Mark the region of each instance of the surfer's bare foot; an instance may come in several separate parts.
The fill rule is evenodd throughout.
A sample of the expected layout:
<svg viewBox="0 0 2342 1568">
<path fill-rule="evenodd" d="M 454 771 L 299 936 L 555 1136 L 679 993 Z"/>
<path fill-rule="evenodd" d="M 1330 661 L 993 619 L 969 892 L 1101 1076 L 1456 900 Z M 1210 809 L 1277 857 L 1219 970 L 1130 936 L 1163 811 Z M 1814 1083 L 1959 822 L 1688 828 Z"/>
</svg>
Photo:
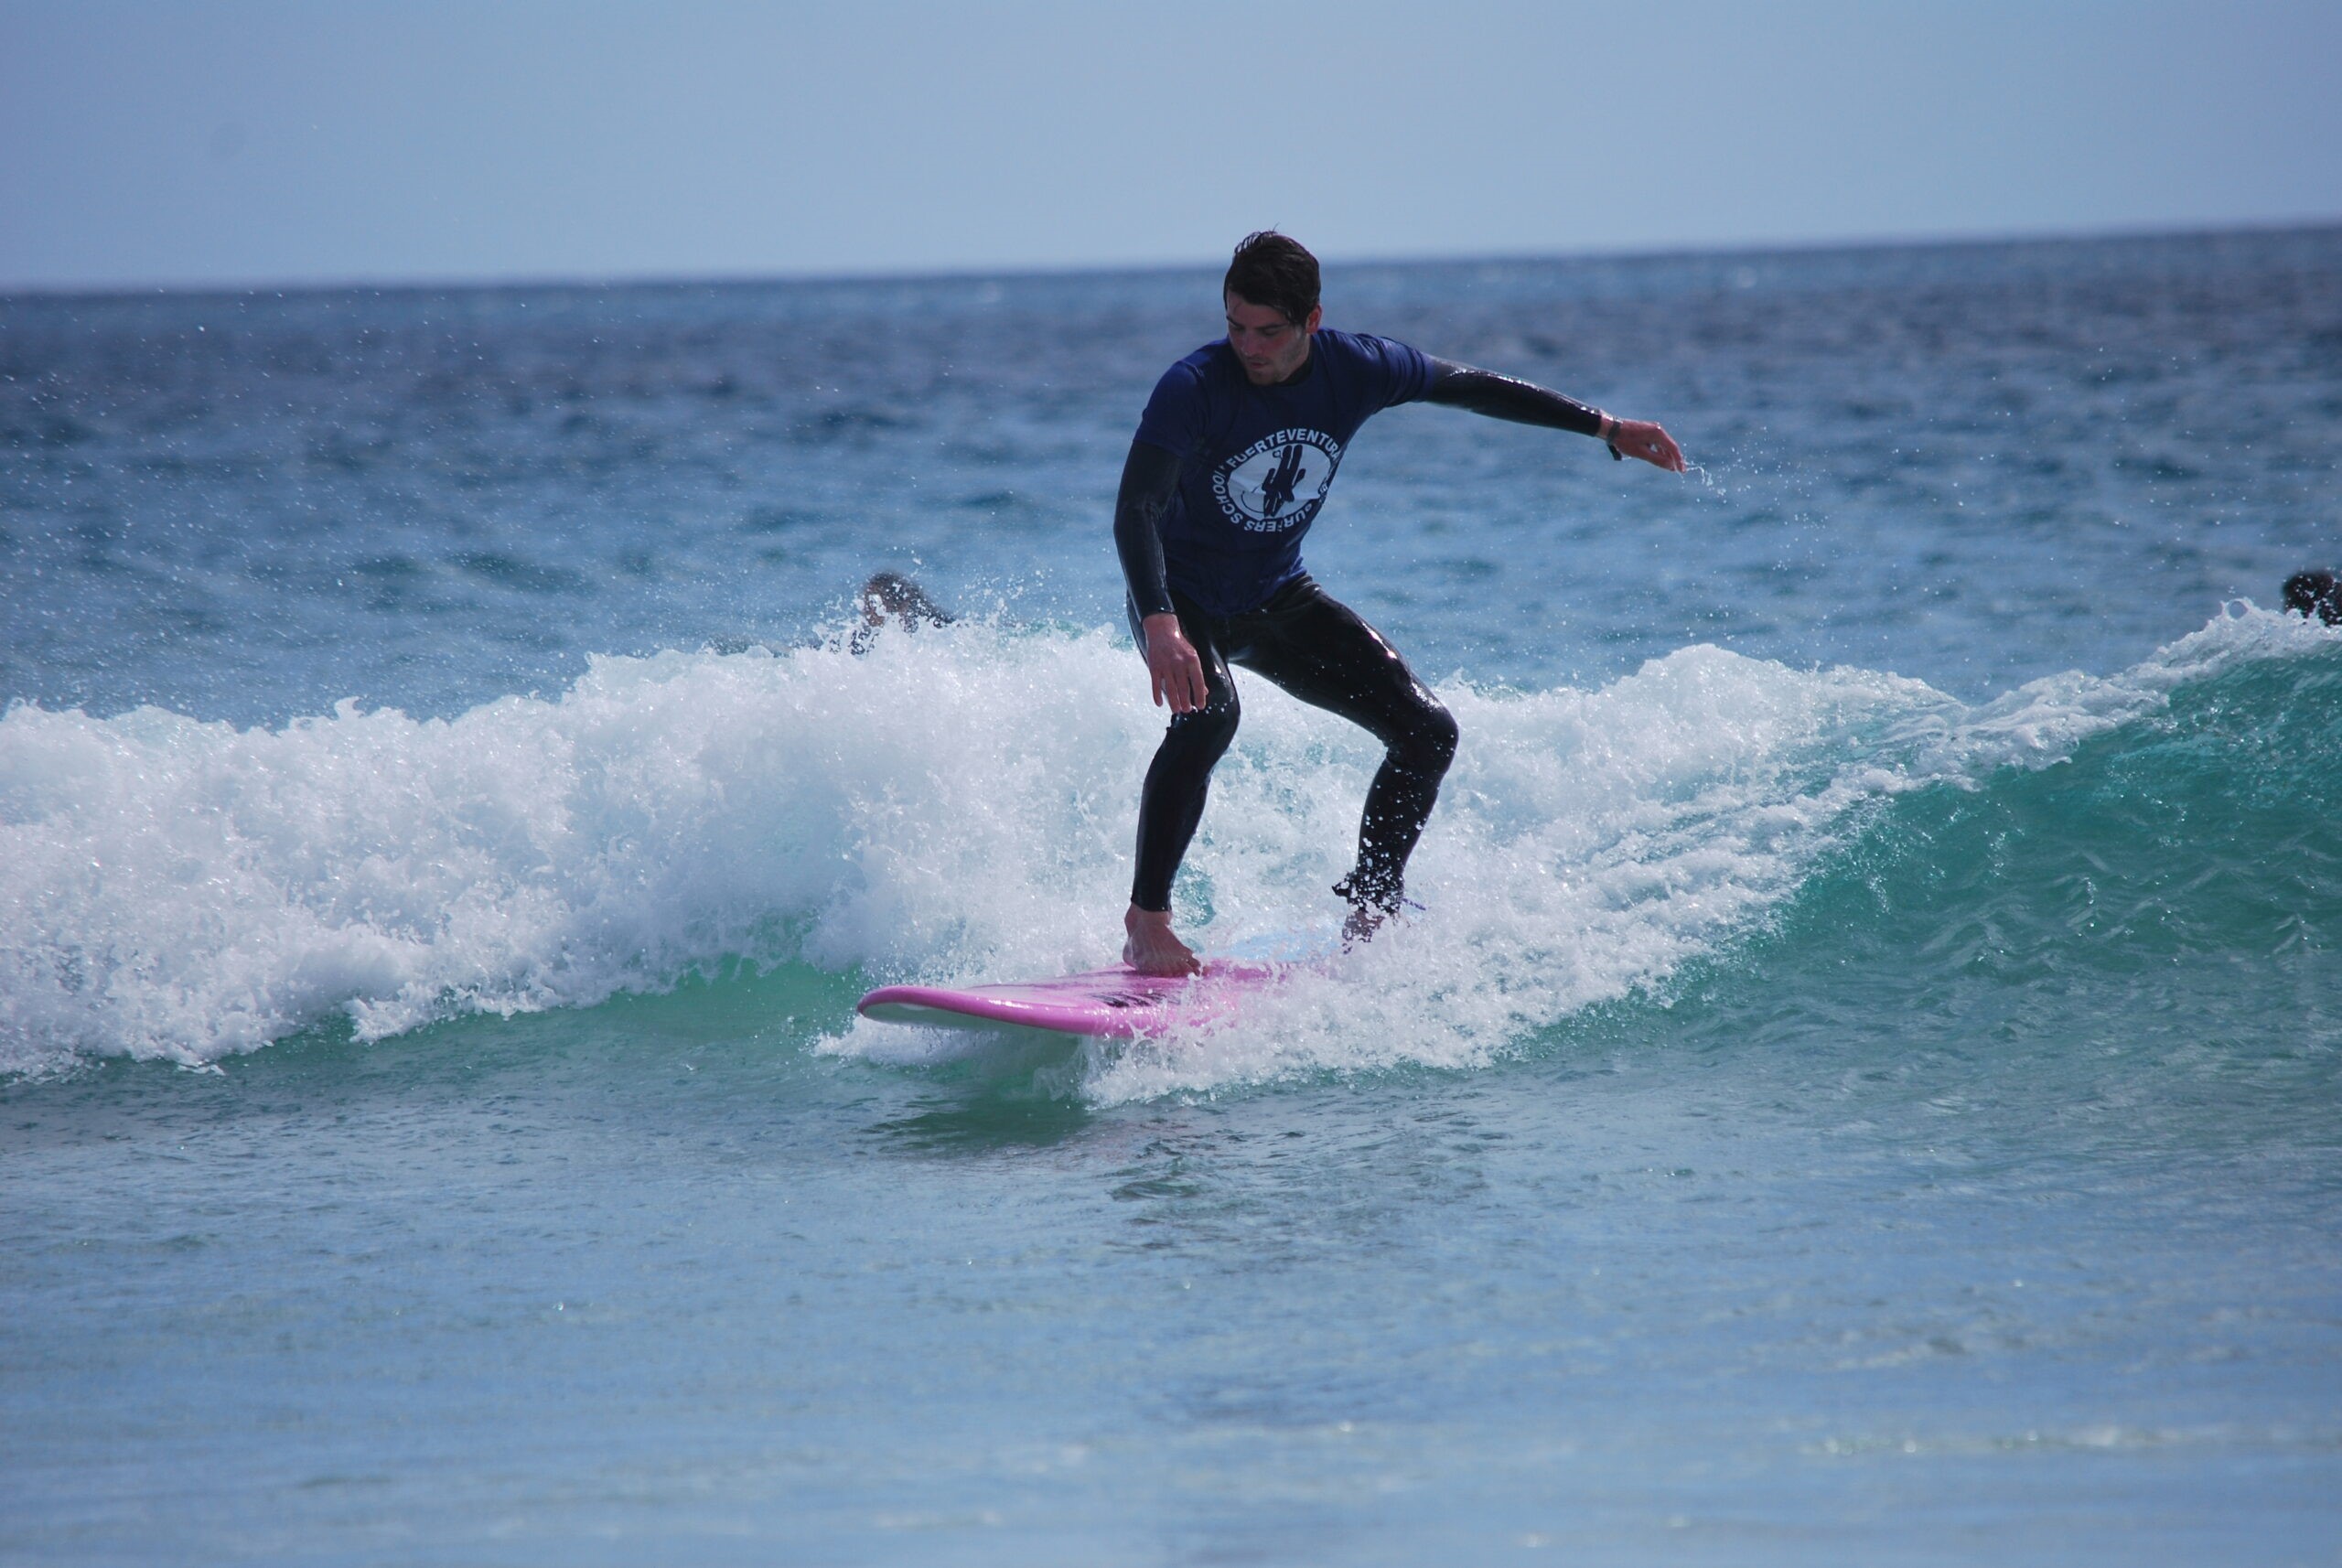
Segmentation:
<svg viewBox="0 0 2342 1568">
<path fill-rule="evenodd" d="M 1123 954 L 1125 963 L 1142 973 L 1163 976 L 1178 976 L 1199 972 L 1202 965 L 1195 953 L 1173 932 L 1168 911 L 1147 911 L 1133 905 L 1125 914 L 1126 940 Z"/>
<path fill-rule="evenodd" d="M 1342 947 L 1345 952 L 1370 941 L 1388 921 L 1400 918 L 1402 909 L 1422 908 L 1404 897 L 1396 886 L 1388 886 L 1388 878 L 1377 879 L 1361 867 L 1333 886 L 1332 891 L 1350 904 L 1341 929 Z"/>
<path fill-rule="evenodd" d="M 1353 905 L 1344 921 L 1342 929 L 1342 944 L 1345 950 L 1370 941 L 1388 918 L 1384 912 L 1370 905 L 1361 903 Z"/>
</svg>

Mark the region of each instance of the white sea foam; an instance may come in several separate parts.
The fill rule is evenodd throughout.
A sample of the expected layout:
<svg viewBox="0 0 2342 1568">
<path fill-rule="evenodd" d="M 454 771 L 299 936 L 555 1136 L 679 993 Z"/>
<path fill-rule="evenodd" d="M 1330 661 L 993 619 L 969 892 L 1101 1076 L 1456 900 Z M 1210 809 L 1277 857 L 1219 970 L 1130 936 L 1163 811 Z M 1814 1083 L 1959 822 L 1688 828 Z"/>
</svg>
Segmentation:
<svg viewBox="0 0 2342 1568">
<path fill-rule="evenodd" d="M 1134 793 L 1160 726 L 1128 650 L 1109 637 L 966 625 L 884 638 L 861 658 L 834 648 L 602 659 L 558 700 L 510 697 L 444 722 L 349 706 L 275 730 L 242 730 L 150 709 L 105 719 L 18 705 L 0 720 L 0 1070 L 37 1070 L 78 1054 L 125 1054 L 202 1064 L 340 1014 L 368 1040 L 456 1013 L 585 1005 L 735 956 L 955 981 L 1110 962 L 1127 886 Z M 2174 686 L 2241 660 L 2284 655 L 2334 638 L 2298 620 L 2234 606 L 2204 629 L 2119 677 L 2056 676 L 1972 709 L 1916 682 L 1862 670 L 1800 671 L 1690 647 L 1602 690 L 1511 693 L 1446 688 L 1466 738 L 1413 879 L 1431 911 L 1213 1036 L 1099 1054 L 1086 1091 L 1108 1099 L 1324 1069 L 1472 1062 L 1574 1010 L 1653 983 L 1778 907 L 1868 800 L 2002 765 L 2054 763 L 2083 737 L 2155 708 Z M 1361 734 L 1251 682 L 1246 727 L 1220 772 L 1179 906 L 1194 932 L 1215 946 L 1324 918 L 1350 850 L 1373 748 Z M 901 1033 L 856 1023 L 828 1048 L 877 1054 Z"/>
<path fill-rule="evenodd" d="M 655 987 L 725 954 L 909 970 L 943 953 L 1058 963 L 1098 945 L 1075 889 L 1101 901 L 1115 876 L 1102 823 L 1128 792 L 1145 726 L 1106 637 L 1009 637 L 972 627 L 940 637 L 885 639 L 865 658 L 830 650 L 604 659 L 556 702 L 513 696 L 443 723 L 348 707 L 277 730 L 237 730 L 148 709 L 108 720 L 18 706 L 0 725 L 0 1062 L 24 1070 L 64 1049 L 203 1061 L 254 1047 L 339 1011 L 371 1039 L 462 1009 L 510 1010 L 590 1004 L 623 988 Z"/>
</svg>

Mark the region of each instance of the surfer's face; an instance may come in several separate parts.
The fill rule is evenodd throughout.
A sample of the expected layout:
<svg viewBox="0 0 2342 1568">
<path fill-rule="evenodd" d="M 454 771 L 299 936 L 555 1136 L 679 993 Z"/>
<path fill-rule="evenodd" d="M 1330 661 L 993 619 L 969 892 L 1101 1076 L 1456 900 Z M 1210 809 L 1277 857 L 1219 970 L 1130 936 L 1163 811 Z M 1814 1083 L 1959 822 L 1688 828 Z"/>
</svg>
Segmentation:
<svg viewBox="0 0 2342 1568">
<path fill-rule="evenodd" d="M 1224 295 L 1229 342 L 1252 385 L 1273 385 L 1289 379 L 1300 370 L 1309 355 L 1309 337 L 1318 327 L 1323 311 L 1314 306 L 1305 320 L 1296 324 L 1274 307 L 1252 303 L 1231 293 Z"/>
</svg>

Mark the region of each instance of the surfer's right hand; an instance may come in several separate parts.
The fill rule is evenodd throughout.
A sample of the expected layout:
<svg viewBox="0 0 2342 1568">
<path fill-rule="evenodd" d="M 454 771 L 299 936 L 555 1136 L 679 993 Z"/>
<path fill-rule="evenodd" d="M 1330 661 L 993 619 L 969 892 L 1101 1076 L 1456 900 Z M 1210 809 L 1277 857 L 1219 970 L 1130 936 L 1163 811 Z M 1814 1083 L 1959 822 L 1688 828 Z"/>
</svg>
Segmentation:
<svg viewBox="0 0 2342 1568">
<path fill-rule="evenodd" d="M 1142 621 L 1155 705 L 1168 704 L 1174 714 L 1182 714 L 1201 710 L 1208 702 L 1208 690 L 1199 657 L 1181 629 L 1176 614 L 1156 614 L 1144 617 Z"/>
</svg>

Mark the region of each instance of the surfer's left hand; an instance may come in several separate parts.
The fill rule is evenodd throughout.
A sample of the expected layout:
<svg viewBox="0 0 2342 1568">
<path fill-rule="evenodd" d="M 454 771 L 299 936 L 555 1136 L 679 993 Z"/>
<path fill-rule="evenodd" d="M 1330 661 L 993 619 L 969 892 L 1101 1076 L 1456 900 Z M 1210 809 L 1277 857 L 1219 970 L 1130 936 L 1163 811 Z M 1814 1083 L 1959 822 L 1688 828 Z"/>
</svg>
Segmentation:
<svg viewBox="0 0 2342 1568">
<path fill-rule="evenodd" d="M 1616 420 L 1608 441 L 1611 447 L 1624 456 L 1635 457 L 1671 472 L 1681 473 L 1687 471 L 1687 464 L 1678 445 L 1659 424 L 1645 421 Z"/>
</svg>

